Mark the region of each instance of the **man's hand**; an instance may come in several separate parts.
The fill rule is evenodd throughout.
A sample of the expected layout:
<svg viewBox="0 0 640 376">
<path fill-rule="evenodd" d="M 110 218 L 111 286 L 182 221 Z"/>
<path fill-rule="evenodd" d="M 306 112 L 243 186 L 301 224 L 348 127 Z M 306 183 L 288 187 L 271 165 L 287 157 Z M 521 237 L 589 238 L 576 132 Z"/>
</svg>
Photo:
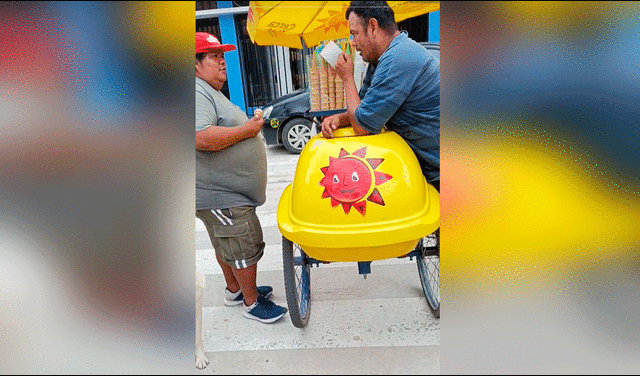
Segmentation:
<svg viewBox="0 0 640 376">
<path fill-rule="evenodd" d="M 349 80 L 353 80 L 354 70 L 354 65 L 351 56 L 344 53 L 341 53 L 338 57 L 337 62 L 335 67 L 336 73 L 345 83 Z"/>
<path fill-rule="evenodd" d="M 339 115 L 333 115 L 324 119 L 322 123 L 322 134 L 324 138 L 329 138 L 327 139 L 333 138 L 333 131 L 337 129 L 338 128 L 340 124 L 340 120 Z"/>
<path fill-rule="evenodd" d="M 250 118 L 245 124 L 249 133 L 249 138 L 254 137 L 260 132 L 262 128 L 264 123 L 264 119 L 261 117 L 253 116 L 255 117 Z"/>
</svg>

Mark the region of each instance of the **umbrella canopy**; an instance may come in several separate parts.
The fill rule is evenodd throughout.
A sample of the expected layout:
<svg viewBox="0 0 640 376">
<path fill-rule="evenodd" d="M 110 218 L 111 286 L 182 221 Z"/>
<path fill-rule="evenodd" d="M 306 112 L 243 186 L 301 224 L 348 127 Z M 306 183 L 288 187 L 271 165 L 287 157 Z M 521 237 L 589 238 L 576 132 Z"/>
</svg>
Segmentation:
<svg viewBox="0 0 640 376">
<path fill-rule="evenodd" d="M 307 47 L 314 47 L 324 40 L 343 38 L 349 38 L 349 29 L 345 14 L 351 1 L 251 1 L 247 21 L 247 30 L 252 42 L 259 45 L 274 45 L 302 49 L 302 38 Z M 394 11 L 396 22 L 420 15 L 439 10 L 440 1 L 387 1 Z"/>
</svg>

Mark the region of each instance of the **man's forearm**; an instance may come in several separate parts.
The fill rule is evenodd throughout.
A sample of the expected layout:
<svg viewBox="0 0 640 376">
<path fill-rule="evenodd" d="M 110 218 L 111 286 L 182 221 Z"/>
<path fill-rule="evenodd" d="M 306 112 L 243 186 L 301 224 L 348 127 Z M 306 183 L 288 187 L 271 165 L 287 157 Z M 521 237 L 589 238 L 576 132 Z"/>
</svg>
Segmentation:
<svg viewBox="0 0 640 376">
<path fill-rule="evenodd" d="M 208 128 L 201 131 L 196 132 L 196 150 L 203 151 L 219 151 L 224 149 L 248 138 L 255 136 L 247 126 L 231 127 L 224 127 L 212 125 Z"/>
<path fill-rule="evenodd" d="M 357 135 L 366 135 L 371 134 L 365 130 L 357 124 L 355 117 L 355 112 L 359 106 L 361 101 L 358 93 L 353 79 L 349 79 L 351 80 L 344 81 L 344 86 L 346 101 L 347 109 L 347 113 L 348 119 L 356 134 Z"/>
<path fill-rule="evenodd" d="M 351 124 L 351 122 L 347 112 L 344 112 L 337 115 L 339 120 L 339 127 L 343 127 L 350 126 Z"/>
</svg>

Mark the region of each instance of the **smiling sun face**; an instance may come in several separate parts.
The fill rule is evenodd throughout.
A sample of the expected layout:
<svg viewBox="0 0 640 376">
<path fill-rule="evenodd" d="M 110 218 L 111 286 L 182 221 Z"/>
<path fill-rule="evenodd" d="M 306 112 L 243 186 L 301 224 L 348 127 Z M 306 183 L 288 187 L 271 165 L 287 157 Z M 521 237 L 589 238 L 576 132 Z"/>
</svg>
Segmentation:
<svg viewBox="0 0 640 376">
<path fill-rule="evenodd" d="M 329 157 L 329 165 L 320 169 L 324 175 L 319 184 L 325 188 L 322 194 L 322 198 L 331 198 L 331 206 L 335 207 L 341 204 L 345 213 L 348 214 L 352 206 L 364 217 L 366 210 L 366 200 L 384 206 L 384 201 L 376 186 L 380 185 L 391 179 L 393 176 L 374 170 L 385 160 L 381 158 L 374 158 L 366 159 L 366 146 L 350 154 L 342 148 L 338 158 Z"/>
<path fill-rule="evenodd" d="M 336 11 L 332 10 L 328 10 L 328 17 L 326 18 L 316 20 L 320 23 L 319 29 L 324 29 L 324 32 L 329 32 L 333 26 L 336 32 L 340 29 L 341 26 L 347 27 L 347 23 L 345 21 L 344 15 L 346 11 L 348 4 L 344 4 L 341 10 Z"/>
</svg>

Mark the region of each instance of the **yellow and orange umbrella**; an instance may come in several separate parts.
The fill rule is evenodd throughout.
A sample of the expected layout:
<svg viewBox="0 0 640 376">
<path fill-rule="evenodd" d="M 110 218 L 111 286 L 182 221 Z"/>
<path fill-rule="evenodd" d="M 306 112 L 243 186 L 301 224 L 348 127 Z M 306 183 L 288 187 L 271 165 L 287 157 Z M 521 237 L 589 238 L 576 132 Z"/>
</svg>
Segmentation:
<svg viewBox="0 0 640 376">
<path fill-rule="evenodd" d="M 251 1 L 247 21 L 247 30 L 252 42 L 259 45 L 274 45 L 302 49 L 302 39 L 308 48 L 317 46 L 322 40 L 349 38 L 349 29 L 345 14 L 351 1 Z M 440 1 L 389 1 L 388 3 L 394 11 L 396 22 L 420 15 L 439 10 L 440 6 Z"/>
</svg>

